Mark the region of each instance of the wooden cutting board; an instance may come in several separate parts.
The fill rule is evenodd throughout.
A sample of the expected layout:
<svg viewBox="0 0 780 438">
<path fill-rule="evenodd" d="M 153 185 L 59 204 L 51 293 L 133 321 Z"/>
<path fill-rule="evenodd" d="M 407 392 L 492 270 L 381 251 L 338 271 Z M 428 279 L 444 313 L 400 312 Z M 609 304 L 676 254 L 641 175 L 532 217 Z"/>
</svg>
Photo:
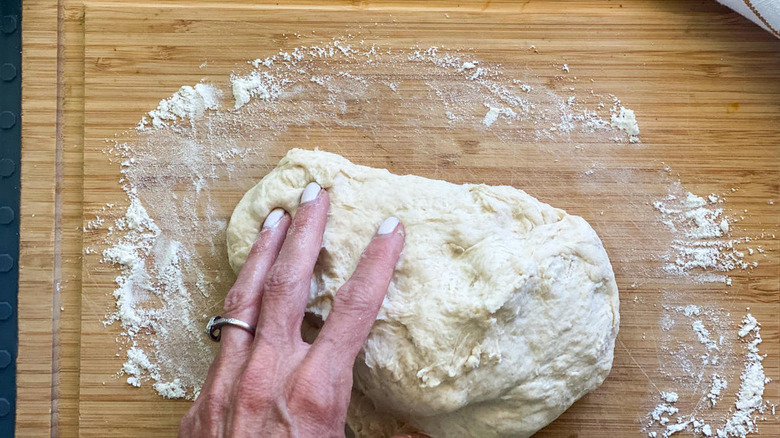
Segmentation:
<svg viewBox="0 0 780 438">
<path fill-rule="evenodd" d="M 739 193 L 730 198 L 730 214 L 748 209 L 751 213 L 742 225 L 745 235 L 780 232 L 779 209 L 766 201 L 780 198 L 777 180 L 780 173 L 780 80 L 780 44 L 769 36 L 732 23 L 732 16 L 663 3 L 635 3 L 623 8 L 610 2 L 567 5 L 570 12 L 561 14 L 562 2 L 489 4 L 481 11 L 407 4 L 377 8 L 332 7 L 288 8 L 272 6 L 209 5 L 185 7 L 162 7 L 140 4 L 88 5 L 85 16 L 84 222 L 91 221 L 106 203 L 121 203 L 126 199 L 118 184 L 118 166 L 107 164 L 104 141 L 136 124 L 141 115 L 182 86 L 205 78 L 223 81 L 247 60 L 263 57 L 303 44 L 294 34 L 325 40 L 351 32 L 391 48 L 435 45 L 473 50 L 482 59 L 500 63 L 511 73 L 531 69 L 554 81 L 565 62 L 583 78 L 594 79 L 597 89 L 615 94 L 638 113 L 643 145 L 627 155 L 610 153 L 592 158 L 614 168 L 631 167 L 648 191 L 666 194 L 655 175 L 663 162 L 671 166 L 688 189 L 700 194 L 722 193 L 738 186 Z M 337 151 L 359 163 L 453 181 L 515 185 L 549 203 L 585 217 L 599 233 L 613 261 L 621 294 L 621 331 L 616 345 L 614 369 L 602 388 L 583 398 L 539 436 L 630 436 L 638 434 L 640 418 L 652 408 L 652 395 L 664 379 L 658 364 L 664 360 L 655 339 L 664 291 L 679 286 L 649 269 L 655 262 L 640 250 L 652 241 L 642 230 L 642 223 L 656 220 L 650 207 L 641 221 L 634 212 L 611 208 L 615 198 L 628 196 L 618 181 L 584 182 L 582 187 L 567 184 L 571 179 L 544 150 L 515 145 L 523 154 L 507 154 L 507 146 L 480 133 L 458 133 L 454 141 L 439 141 L 447 132 L 433 128 L 428 134 L 434 151 L 405 150 L 389 133 L 377 132 L 370 138 L 344 138 Z M 88 254 L 83 261 L 80 361 L 79 430 L 85 436 L 173 435 L 190 402 L 160 400 L 147 385 L 139 389 L 130 387 L 115 375 L 122 363 L 115 340 L 120 330 L 100 323 L 111 308 L 115 270 Z M 720 285 L 694 285 L 684 291 L 693 302 L 711 302 L 741 316 L 748 305 L 763 324 L 766 375 L 780 381 L 778 243 L 770 238 L 756 243 L 770 252 L 751 273 L 737 272 L 727 296 Z M 285 153 L 284 144 L 257 165 L 257 180 Z M 780 434 L 778 417 L 770 417 L 761 430 L 767 437 Z M 317 146 L 308 138 L 289 136 L 286 147 Z M 767 398 L 777 401 L 780 390 L 776 383 L 768 385 Z M 244 189 L 224 192 L 227 199 L 238 200 Z M 100 235 L 85 235 L 85 245 L 95 245 Z M 482 146 L 475 151 L 462 147 L 475 141 Z M 534 44 L 540 53 L 528 52 Z"/>
</svg>

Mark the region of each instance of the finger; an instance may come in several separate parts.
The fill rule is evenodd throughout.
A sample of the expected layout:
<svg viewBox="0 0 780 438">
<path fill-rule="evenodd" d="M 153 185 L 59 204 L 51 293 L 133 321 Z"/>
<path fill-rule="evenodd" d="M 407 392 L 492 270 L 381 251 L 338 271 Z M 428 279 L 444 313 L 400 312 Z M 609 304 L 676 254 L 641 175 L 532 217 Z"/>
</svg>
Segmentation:
<svg viewBox="0 0 780 438">
<path fill-rule="evenodd" d="M 281 248 L 291 221 L 290 217 L 282 208 L 276 208 L 267 216 L 244 264 L 240 271 L 236 281 L 226 297 L 222 316 L 233 318 L 246 322 L 253 326 L 257 325 L 263 291 L 263 283 Z M 222 327 L 221 351 L 231 354 L 240 349 L 246 349 L 251 345 L 254 335 L 239 327 L 227 325 Z"/>
<path fill-rule="evenodd" d="M 300 326 L 308 300 L 312 275 L 322 244 L 329 206 L 329 195 L 316 183 L 310 183 L 302 193 L 301 204 L 296 213 L 276 261 L 269 271 L 264 283 L 264 295 L 258 325 L 258 331 L 265 338 L 284 342 L 295 337 L 300 338 Z"/>
<path fill-rule="evenodd" d="M 266 218 L 234 285 L 226 297 L 222 316 L 234 318 L 256 325 L 262 294 L 262 285 L 266 274 L 279 252 L 291 220 L 290 216 L 282 209 L 274 209 Z M 210 366 L 198 400 L 202 397 L 209 402 L 196 402 L 212 404 L 208 409 L 217 410 L 226 408 L 228 400 L 220 394 L 231 394 L 231 388 L 248 360 L 253 335 L 240 328 L 227 325 L 222 328 L 219 354 Z"/>
<path fill-rule="evenodd" d="M 310 353 L 311 359 L 320 364 L 332 364 L 329 368 L 336 373 L 351 372 L 355 358 L 367 338 L 385 296 L 404 243 L 404 228 L 397 218 L 392 217 L 385 220 L 363 254 L 352 276 L 340 289 L 335 297 L 332 309 L 319 335 L 312 346 Z"/>
</svg>

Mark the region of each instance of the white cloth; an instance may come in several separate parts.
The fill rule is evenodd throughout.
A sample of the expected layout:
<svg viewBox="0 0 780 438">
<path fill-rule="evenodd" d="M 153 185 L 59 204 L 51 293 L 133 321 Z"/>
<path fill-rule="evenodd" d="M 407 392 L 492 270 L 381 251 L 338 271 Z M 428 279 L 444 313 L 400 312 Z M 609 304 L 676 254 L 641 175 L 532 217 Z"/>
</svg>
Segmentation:
<svg viewBox="0 0 780 438">
<path fill-rule="evenodd" d="M 770 32 L 780 39 L 780 0 L 717 0 L 721 3 L 731 8 Z"/>
</svg>

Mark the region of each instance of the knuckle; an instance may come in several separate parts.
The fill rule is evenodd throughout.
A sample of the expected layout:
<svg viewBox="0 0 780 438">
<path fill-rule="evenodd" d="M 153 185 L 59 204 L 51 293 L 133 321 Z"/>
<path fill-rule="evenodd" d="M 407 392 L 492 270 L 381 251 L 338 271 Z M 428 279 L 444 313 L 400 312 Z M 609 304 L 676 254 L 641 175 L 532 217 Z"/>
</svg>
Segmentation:
<svg viewBox="0 0 780 438">
<path fill-rule="evenodd" d="M 333 413 L 339 409 L 338 402 L 334 396 L 333 392 L 319 385 L 316 385 L 304 378 L 297 378 L 295 384 L 295 390 L 290 397 L 290 404 L 296 411 L 305 413 L 317 419 L 328 419 L 333 417 Z"/>
<path fill-rule="evenodd" d="M 371 280 L 378 282 L 389 280 L 397 262 L 397 258 L 394 254 L 386 252 L 383 248 L 377 248 L 369 246 L 361 256 L 358 268 L 355 273 L 357 275 L 362 275 L 364 279 Z"/>
<path fill-rule="evenodd" d="M 261 231 L 253 244 L 247 257 L 248 259 L 254 256 L 257 256 L 264 253 L 269 250 L 270 243 L 268 238 L 265 237 L 263 232 Z"/>
<path fill-rule="evenodd" d="M 361 256 L 361 262 L 368 263 L 372 266 L 379 267 L 383 267 L 389 265 L 389 261 L 390 255 L 382 248 L 377 245 L 369 245 L 366 249 Z"/>
<path fill-rule="evenodd" d="M 194 419 L 194 415 L 191 410 L 184 415 L 181 420 L 179 424 L 179 436 L 184 436 L 189 433 L 189 431 L 195 429 L 196 425 Z"/>
<path fill-rule="evenodd" d="M 285 295 L 297 290 L 304 286 L 304 278 L 298 273 L 299 269 L 295 265 L 288 263 L 276 263 L 269 271 L 264 284 L 266 291 L 270 291 L 275 294 L 280 294 Z"/>
<path fill-rule="evenodd" d="M 233 287 L 225 297 L 224 310 L 224 315 L 233 315 L 249 306 L 247 292 L 241 287 Z"/>
<path fill-rule="evenodd" d="M 260 413 L 266 411 L 273 401 L 274 400 L 251 389 L 245 389 L 243 388 L 238 390 L 236 398 L 237 404 L 242 409 L 240 410 L 256 413 Z"/>
<path fill-rule="evenodd" d="M 305 207 L 299 210 L 302 214 L 296 214 L 293 221 L 291 232 L 295 234 L 302 233 L 306 233 L 312 229 L 318 227 L 322 219 L 311 209 Z"/>
<path fill-rule="evenodd" d="M 227 407 L 226 399 L 220 395 L 210 391 L 207 393 L 201 394 L 194 405 L 182 419 L 180 423 L 180 436 L 216 436 L 219 432 L 224 414 Z"/>
<path fill-rule="evenodd" d="M 334 299 L 334 307 L 345 313 L 365 313 L 377 309 L 381 304 L 381 300 L 375 298 L 378 293 L 374 291 L 378 287 L 373 280 L 364 275 L 357 275 L 352 278 L 339 290 Z"/>
<path fill-rule="evenodd" d="M 254 372 L 246 372 L 240 379 L 236 394 L 236 402 L 241 408 L 250 412 L 262 412 L 274 403 L 275 397 L 273 390 L 269 387 L 265 378 L 259 374 Z"/>
<path fill-rule="evenodd" d="M 207 414 L 216 413 L 221 413 L 226 409 L 227 405 L 227 399 L 222 394 L 212 391 L 210 391 L 205 394 L 201 394 L 199 400 L 203 397 L 202 404 L 203 409 Z"/>
<path fill-rule="evenodd" d="M 381 241 L 373 240 L 368 245 L 361 255 L 361 258 L 373 261 L 384 261 L 388 257 L 386 245 L 383 245 Z"/>
</svg>

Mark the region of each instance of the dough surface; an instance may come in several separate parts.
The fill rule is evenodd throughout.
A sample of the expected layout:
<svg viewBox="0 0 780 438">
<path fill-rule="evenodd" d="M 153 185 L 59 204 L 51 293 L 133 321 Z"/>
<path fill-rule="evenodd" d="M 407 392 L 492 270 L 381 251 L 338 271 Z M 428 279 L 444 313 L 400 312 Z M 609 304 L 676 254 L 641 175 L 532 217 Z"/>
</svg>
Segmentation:
<svg viewBox="0 0 780 438">
<path fill-rule="evenodd" d="M 238 203 L 226 232 L 230 264 L 237 273 L 243 264 L 264 218 L 276 206 L 294 214 L 303 188 L 314 180 L 330 192 L 331 206 L 323 247 L 312 281 L 308 310 L 326 319 L 335 293 L 352 273 L 361 254 L 382 221 L 393 214 L 404 223 L 407 241 L 377 320 L 355 364 L 353 397 L 348 423 L 357 436 L 384 436 L 404 427 L 420 429 L 433 437 L 498 436 L 529 436 L 555 419 L 580 397 L 599 386 L 610 372 L 619 322 L 618 293 L 610 262 L 598 236 L 585 220 L 552 207 L 510 186 L 460 185 L 356 165 L 336 154 L 294 149 Z"/>
</svg>

